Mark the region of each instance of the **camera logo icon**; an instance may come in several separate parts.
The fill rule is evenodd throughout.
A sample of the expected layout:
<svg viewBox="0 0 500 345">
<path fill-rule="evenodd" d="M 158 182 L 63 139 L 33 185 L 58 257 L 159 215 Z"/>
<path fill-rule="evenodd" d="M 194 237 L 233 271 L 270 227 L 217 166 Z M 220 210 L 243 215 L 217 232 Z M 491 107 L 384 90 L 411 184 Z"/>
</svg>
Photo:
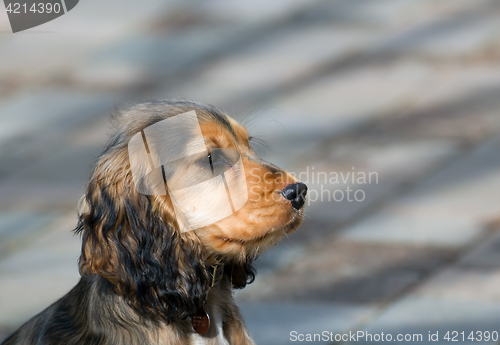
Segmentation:
<svg viewBox="0 0 500 345">
<path fill-rule="evenodd" d="M 183 232 L 197 229 L 212 224 L 233 214 L 243 207 L 248 200 L 248 194 L 246 177 L 241 155 L 236 149 L 222 148 L 208 148 L 203 137 L 197 115 L 195 111 L 190 111 L 158 122 L 146 128 L 132 137 L 128 144 L 129 161 L 135 188 L 141 194 L 156 196 L 169 195 L 174 208 L 175 216 L 180 228 Z"/>
<path fill-rule="evenodd" d="M 8 16 L 12 31 L 14 33 L 35 27 L 53 20 L 65 14 L 74 8 L 78 4 L 79 0 L 4 0 L 5 8 Z"/>
</svg>

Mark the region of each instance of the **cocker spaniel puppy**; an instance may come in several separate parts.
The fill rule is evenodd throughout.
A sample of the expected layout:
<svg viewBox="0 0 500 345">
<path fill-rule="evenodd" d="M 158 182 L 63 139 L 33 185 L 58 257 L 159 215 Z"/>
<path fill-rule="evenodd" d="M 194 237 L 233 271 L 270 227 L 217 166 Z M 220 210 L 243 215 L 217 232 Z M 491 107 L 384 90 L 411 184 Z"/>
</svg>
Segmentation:
<svg viewBox="0 0 500 345">
<path fill-rule="evenodd" d="M 26 323 L 5 341 L 3 345 L 105 345 L 188 344 L 254 344 L 246 328 L 233 298 L 232 288 L 242 288 L 254 279 L 253 260 L 265 249 L 296 229 L 301 222 L 307 187 L 285 171 L 259 158 L 248 143 L 251 139 L 243 126 L 213 107 L 186 101 L 142 102 L 112 116 L 116 132 L 95 165 L 86 192 L 76 232 L 82 235 L 82 249 L 79 265 L 81 280 L 69 293 Z"/>
</svg>

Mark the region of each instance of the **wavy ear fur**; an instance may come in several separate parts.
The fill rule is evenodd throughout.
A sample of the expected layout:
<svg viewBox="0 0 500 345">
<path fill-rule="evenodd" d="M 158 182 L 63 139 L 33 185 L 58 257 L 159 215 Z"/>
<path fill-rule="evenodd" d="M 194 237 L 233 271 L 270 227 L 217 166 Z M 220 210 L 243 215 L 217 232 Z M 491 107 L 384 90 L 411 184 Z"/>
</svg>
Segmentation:
<svg viewBox="0 0 500 345">
<path fill-rule="evenodd" d="M 116 292 L 126 299 L 131 306 L 141 315 L 151 320 L 169 322 L 190 316 L 205 302 L 208 293 L 209 283 L 201 242 L 193 232 L 180 233 L 163 198 L 139 194 L 135 191 L 128 168 L 128 154 L 109 148 L 96 165 L 85 196 L 86 210 L 80 217 L 76 232 L 82 234 L 82 251 L 79 263 L 81 275 L 100 275 L 114 284 Z"/>
<path fill-rule="evenodd" d="M 245 288 L 247 284 L 251 284 L 255 279 L 256 271 L 253 265 L 253 262 L 249 260 L 244 263 L 238 263 L 226 264 L 224 268 L 224 274 L 230 278 L 232 284 L 232 288 L 241 289 Z"/>
</svg>

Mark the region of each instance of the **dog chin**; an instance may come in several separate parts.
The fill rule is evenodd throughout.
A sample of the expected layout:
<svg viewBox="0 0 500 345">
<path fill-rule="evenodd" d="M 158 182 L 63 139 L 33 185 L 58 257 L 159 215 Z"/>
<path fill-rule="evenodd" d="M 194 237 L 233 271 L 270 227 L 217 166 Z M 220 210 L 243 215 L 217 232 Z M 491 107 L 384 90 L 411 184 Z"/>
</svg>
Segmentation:
<svg viewBox="0 0 500 345">
<path fill-rule="evenodd" d="M 300 211 L 295 213 L 287 223 L 270 230 L 270 231 L 256 241 L 260 252 L 271 246 L 276 244 L 284 237 L 296 231 L 300 226 L 303 220 L 304 211 Z"/>
</svg>

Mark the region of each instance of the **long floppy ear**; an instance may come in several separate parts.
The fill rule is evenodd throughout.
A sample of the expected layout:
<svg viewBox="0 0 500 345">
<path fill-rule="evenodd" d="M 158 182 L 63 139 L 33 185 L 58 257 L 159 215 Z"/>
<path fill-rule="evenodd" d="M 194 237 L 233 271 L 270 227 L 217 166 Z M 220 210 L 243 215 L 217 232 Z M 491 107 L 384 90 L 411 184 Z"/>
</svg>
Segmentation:
<svg viewBox="0 0 500 345">
<path fill-rule="evenodd" d="M 137 312 L 148 319 L 169 322 L 190 316 L 205 302 L 208 293 L 209 282 L 201 243 L 193 231 L 182 233 L 178 230 L 164 198 L 140 194 L 135 191 L 129 171 L 127 153 L 109 150 L 100 159 L 95 168 L 85 196 L 86 205 L 84 213 L 80 217 L 76 232 L 82 233 L 82 253 L 79 261 L 80 273 L 84 275 L 100 275 L 114 284 L 117 293 L 124 297 Z"/>
</svg>

